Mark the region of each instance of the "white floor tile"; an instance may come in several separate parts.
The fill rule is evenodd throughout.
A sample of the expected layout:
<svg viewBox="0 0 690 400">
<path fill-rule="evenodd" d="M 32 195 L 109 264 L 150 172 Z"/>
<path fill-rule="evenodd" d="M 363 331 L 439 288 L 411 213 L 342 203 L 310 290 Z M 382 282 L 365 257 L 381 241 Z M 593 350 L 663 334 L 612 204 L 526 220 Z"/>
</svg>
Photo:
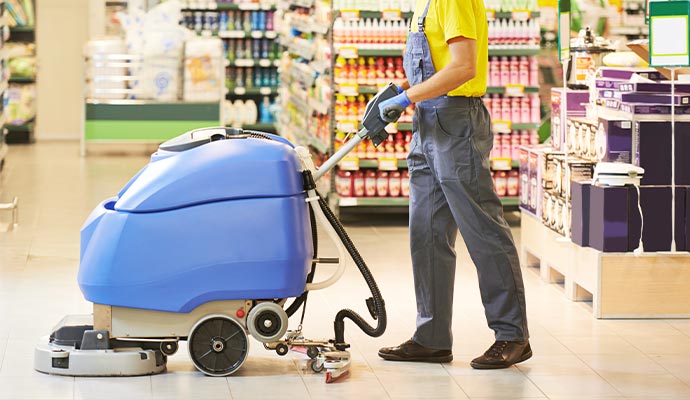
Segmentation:
<svg viewBox="0 0 690 400">
<path fill-rule="evenodd" d="M 578 357 L 574 355 L 535 355 L 530 359 L 516 366 L 519 370 L 530 377 L 537 376 L 566 376 L 593 375 L 596 373 Z"/>
<path fill-rule="evenodd" d="M 230 390 L 226 378 L 222 378 L 208 377 L 196 372 L 169 372 L 157 375 L 151 377 L 152 391 L 152 397 L 156 400 L 177 400 L 194 399 L 225 400 L 231 398 Z"/>
<path fill-rule="evenodd" d="M 73 399 L 74 395 L 74 378 L 59 377 L 39 374 L 33 376 L 15 377 L 0 376 L 0 399 L 15 400 L 20 400 L 25 399 L 29 400 L 42 399 Z"/>
<path fill-rule="evenodd" d="M 421 373 L 409 372 L 411 373 L 399 373 L 377 373 L 377 377 L 384 387 L 389 396 L 394 399 L 461 399 L 468 398 L 466 394 L 457 383 L 450 375 L 442 376 L 428 376 Z"/>
<path fill-rule="evenodd" d="M 152 398 L 152 385 L 150 376 L 132 377 L 125 378 L 119 377 L 93 378 L 89 377 L 79 378 L 75 378 L 75 399 L 120 400 L 118 399 L 148 400 Z"/>
<path fill-rule="evenodd" d="M 545 395 L 532 382 L 527 376 L 520 374 L 512 374 L 510 375 L 497 375 L 493 376 L 489 375 L 476 376 L 460 375 L 454 376 L 455 381 L 459 384 L 461 388 L 470 398 L 480 397 L 492 397 L 515 398 L 542 397 Z"/>
<path fill-rule="evenodd" d="M 600 375 L 605 378 L 611 375 L 628 374 L 649 376 L 654 375 L 663 375 L 668 372 L 661 366 L 645 355 L 639 354 L 631 354 L 623 356 L 616 354 L 587 354 L 585 355 L 579 355 L 580 359 Z"/>
<path fill-rule="evenodd" d="M 672 375 L 649 375 L 647 376 L 639 374 L 620 374 L 616 375 L 607 375 L 605 379 L 627 398 L 644 399 L 686 399 L 690 398 L 690 387 Z"/>
<path fill-rule="evenodd" d="M 548 398 L 553 398 L 566 397 L 584 399 L 591 399 L 599 397 L 616 396 L 622 395 L 616 389 L 605 380 L 597 375 L 570 375 L 556 376 L 534 375 L 529 377 L 534 384 L 538 386 L 541 391 L 545 393 Z"/>
<path fill-rule="evenodd" d="M 573 353 L 578 354 L 617 354 L 621 355 L 634 354 L 643 354 L 636 348 L 622 337 L 612 336 L 560 336 L 556 339 Z"/>
</svg>

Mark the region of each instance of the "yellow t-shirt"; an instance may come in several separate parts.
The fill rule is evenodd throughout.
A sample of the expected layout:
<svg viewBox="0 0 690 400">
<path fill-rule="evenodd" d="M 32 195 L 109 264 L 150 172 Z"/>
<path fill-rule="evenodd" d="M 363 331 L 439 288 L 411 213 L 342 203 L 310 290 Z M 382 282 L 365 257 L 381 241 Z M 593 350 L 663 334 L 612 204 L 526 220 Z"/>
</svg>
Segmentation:
<svg viewBox="0 0 690 400">
<path fill-rule="evenodd" d="M 431 0 L 424 27 L 426 36 L 429 43 L 432 59 L 436 71 L 438 71 L 450 62 L 451 56 L 448 48 L 447 41 L 460 36 L 476 40 L 476 50 L 477 54 L 476 73 L 475 77 L 461 86 L 449 92 L 448 95 L 453 96 L 477 97 L 485 94 L 488 70 L 488 23 L 483 0 Z M 417 21 L 423 12 L 428 0 L 417 0 L 414 15 L 412 21 L 412 32 L 418 32 Z"/>
</svg>

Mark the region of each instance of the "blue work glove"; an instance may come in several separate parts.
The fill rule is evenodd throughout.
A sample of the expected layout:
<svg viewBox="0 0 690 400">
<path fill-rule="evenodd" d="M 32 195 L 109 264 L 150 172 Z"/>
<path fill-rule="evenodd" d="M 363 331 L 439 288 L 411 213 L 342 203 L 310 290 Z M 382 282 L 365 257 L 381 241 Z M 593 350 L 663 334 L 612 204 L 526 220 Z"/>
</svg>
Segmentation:
<svg viewBox="0 0 690 400">
<path fill-rule="evenodd" d="M 379 104 L 380 116 L 383 121 L 391 123 L 397 121 L 406 108 L 412 104 L 407 95 L 405 91 L 394 97 L 384 101 Z"/>
</svg>

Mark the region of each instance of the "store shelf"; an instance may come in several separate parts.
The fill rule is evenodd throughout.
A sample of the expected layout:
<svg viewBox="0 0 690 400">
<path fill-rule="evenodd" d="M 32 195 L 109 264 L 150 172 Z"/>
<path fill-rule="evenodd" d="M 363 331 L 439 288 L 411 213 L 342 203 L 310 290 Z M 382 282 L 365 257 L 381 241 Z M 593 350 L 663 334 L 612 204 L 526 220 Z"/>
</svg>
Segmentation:
<svg viewBox="0 0 690 400">
<path fill-rule="evenodd" d="M 520 203 L 520 198 L 518 197 L 500 197 L 501 204 L 505 207 L 519 207 Z"/>
<path fill-rule="evenodd" d="M 247 2 L 243 3 L 236 4 L 232 3 L 210 3 L 202 4 L 198 7 L 183 7 L 182 10 L 195 11 L 207 11 L 205 10 L 213 11 L 215 10 L 220 11 L 224 11 L 247 10 L 247 11 L 262 10 L 267 11 L 276 10 L 276 6 L 272 4 L 268 4 L 252 3 Z"/>
<path fill-rule="evenodd" d="M 10 132 L 24 132 L 33 130 L 34 126 L 34 122 L 27 122 L 29 123 L 14 125 L 5 125 L 5 128 Z"/>
<path fill-rule="evenodd" d="M 411 131 L 412 129 L 412 123 L 398 123 L 397 127 L 399 131 Z"/>
<path fill-rule="evenodd" d="M 369 10 L 343 10 L 344 13 L 351 13 L 354 11 L 356 11 L 360 19 L 365 19 L 369 18 L 374 19 L 383 19 L 394 20 L 399 19 L 391 17 L 395 10 L 391 10 L 386 12 L 381 11 Z M 407 19 L 412 18 L 414 12 L 400 12 L 400 17 L 403 19 Z M 335 17 L 341 17 L 341 11 L 335 11 Z"/>
<path fill-rule="evenodd" d="M 368 206 L 389 207 L 409 207 L 409 198 L 405 197 L 341 197 L 339 200 L 339 206 L 342 207 Z M 501 202 L 504 207 L 519 207 L 519 197 L 500 197 Z"/>
<path fill-rule="evenodd" d="M 360 49 L 356 47 L 358 46 L 354 45 L 342 45 L 339 50 L 339 54 L 344 57 L 348 58 L 365 57 L 403 57 L 403 51 L 402 47 L 399 49 Z M 354 47 L 354 55 L 352 52 Z M 350 55 L 354 57 L 346 57 Z"/>
<path fill-rule="evenodd" d="M 262 131 L 266 131 L 270 133 L 276 132 L 276 127 L 274 123 L 257 123 L 253 124 L 242 124 L 242 129 L 249 130 Z"/>
<path fill-rule="evenodd" d="M 236 59 L 232 61 L 228 60 L 225 61 L 225 66 L 244 67 L 257 67 L 255 66 L 264 67 L 269 67 L 273 66 L 276 67 L 280 65 L 280 60 L 262 59 Z"/>
<path fill-rule="evenodd" d="M 540 12 L 538 11 L 519 10 L 511 11 L 496 11 L 487 9 L 487 17 L 489 20 L 494 19 L 506 19 L 527 20 L 540 17 Z"/>
<path fill-rule="evenodd" d="M 277 87 L 253 87 L 249 88 L 239 87 L 234 87 L 236 88 L 229 89 L 226 94 L 229 96 L 233 95 L 242 96 L 268 95 L 273 95 L 277 94 Z"/>
<path fill-rule="evenodd" d="M 277 33 L 274 31 L 251 31 L 249 32 L 241 30 L 234 30 L 232 31 L 222 31 L 215 33 L 219 38 L 226 39 L 236 39 L 249 38 L 260 39 L 264 38 L 269 39 L 274 39 L 277 37 Z"/>
<path fill-rule="evenodd" d="M 505 93 L 507 87 L 503 86 L 489 86 L 491 87 L 487 87 L 487 89 L 486 93 L 489 94 L 501 94 Z M 527 93 L 539 93 L 539 87 L 537 86 L 525 86 L 524 88 L 524 92 Z"/>
<path fill-rule="evenodd" d="M 10 27 L 10 32 L 13 33 L 33 33 L 35 29 L 33 26 L 16 26 L 14 27 Z"/>
<path fill-rule="evenodd" d="M 360 159 L 359 161 L 358 159 L 359 168 L 378 168 L 379 166 L 379 161 L 376 159 Z M 398 168 L 407 168 L 407 161 L 403 159 L 399 159 L 397 163 Z"/>
<path fill-rule="evenodd" d="M 488 56 L 528 56 L 537 55 L 541 52 L 539 48 L 529 48 L 525 49 L 521 48 L 509 49 L 491 49 L 491 47 L 488 51 Z"/>
<path fill-rule="evenodd" d="M 10 77 L 9 82 L 12 83 L 33 83 L 35 82 L 35 78 L 31 77 Z"/>
<path fill-rule="evenodd" d="M 18 125 L 6 125 L 4 126 L 7 131 L 5 138 L 6 143 L 11 144 L 26 144 L 34 142 L 34 122 L 27 122 L 29 123 Z"/>
</svg>

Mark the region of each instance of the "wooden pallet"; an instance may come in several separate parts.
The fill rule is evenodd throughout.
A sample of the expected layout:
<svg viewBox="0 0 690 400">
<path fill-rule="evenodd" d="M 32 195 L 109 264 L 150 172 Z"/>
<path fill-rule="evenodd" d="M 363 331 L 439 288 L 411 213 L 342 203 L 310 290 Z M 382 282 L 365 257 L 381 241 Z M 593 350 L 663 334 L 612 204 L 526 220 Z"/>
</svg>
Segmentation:
<svg viewBox="0 0 690 400">
<path fill-rule="evenodd" d="M 690 318 L 690 253 L 645 253 L 639 256 L 629 253 L 605 253 L 564 240 L 561 236 L 544 226 L 538 218 L 523 212 L 521 222 L 521 243 L 520 254 L 523 266 L 537 268 L 542 279 L 547 282 L 563 284 L 566 297 L 574 301 L 592 301 L 593 315 L 597 318 Z"/>
</svg>

